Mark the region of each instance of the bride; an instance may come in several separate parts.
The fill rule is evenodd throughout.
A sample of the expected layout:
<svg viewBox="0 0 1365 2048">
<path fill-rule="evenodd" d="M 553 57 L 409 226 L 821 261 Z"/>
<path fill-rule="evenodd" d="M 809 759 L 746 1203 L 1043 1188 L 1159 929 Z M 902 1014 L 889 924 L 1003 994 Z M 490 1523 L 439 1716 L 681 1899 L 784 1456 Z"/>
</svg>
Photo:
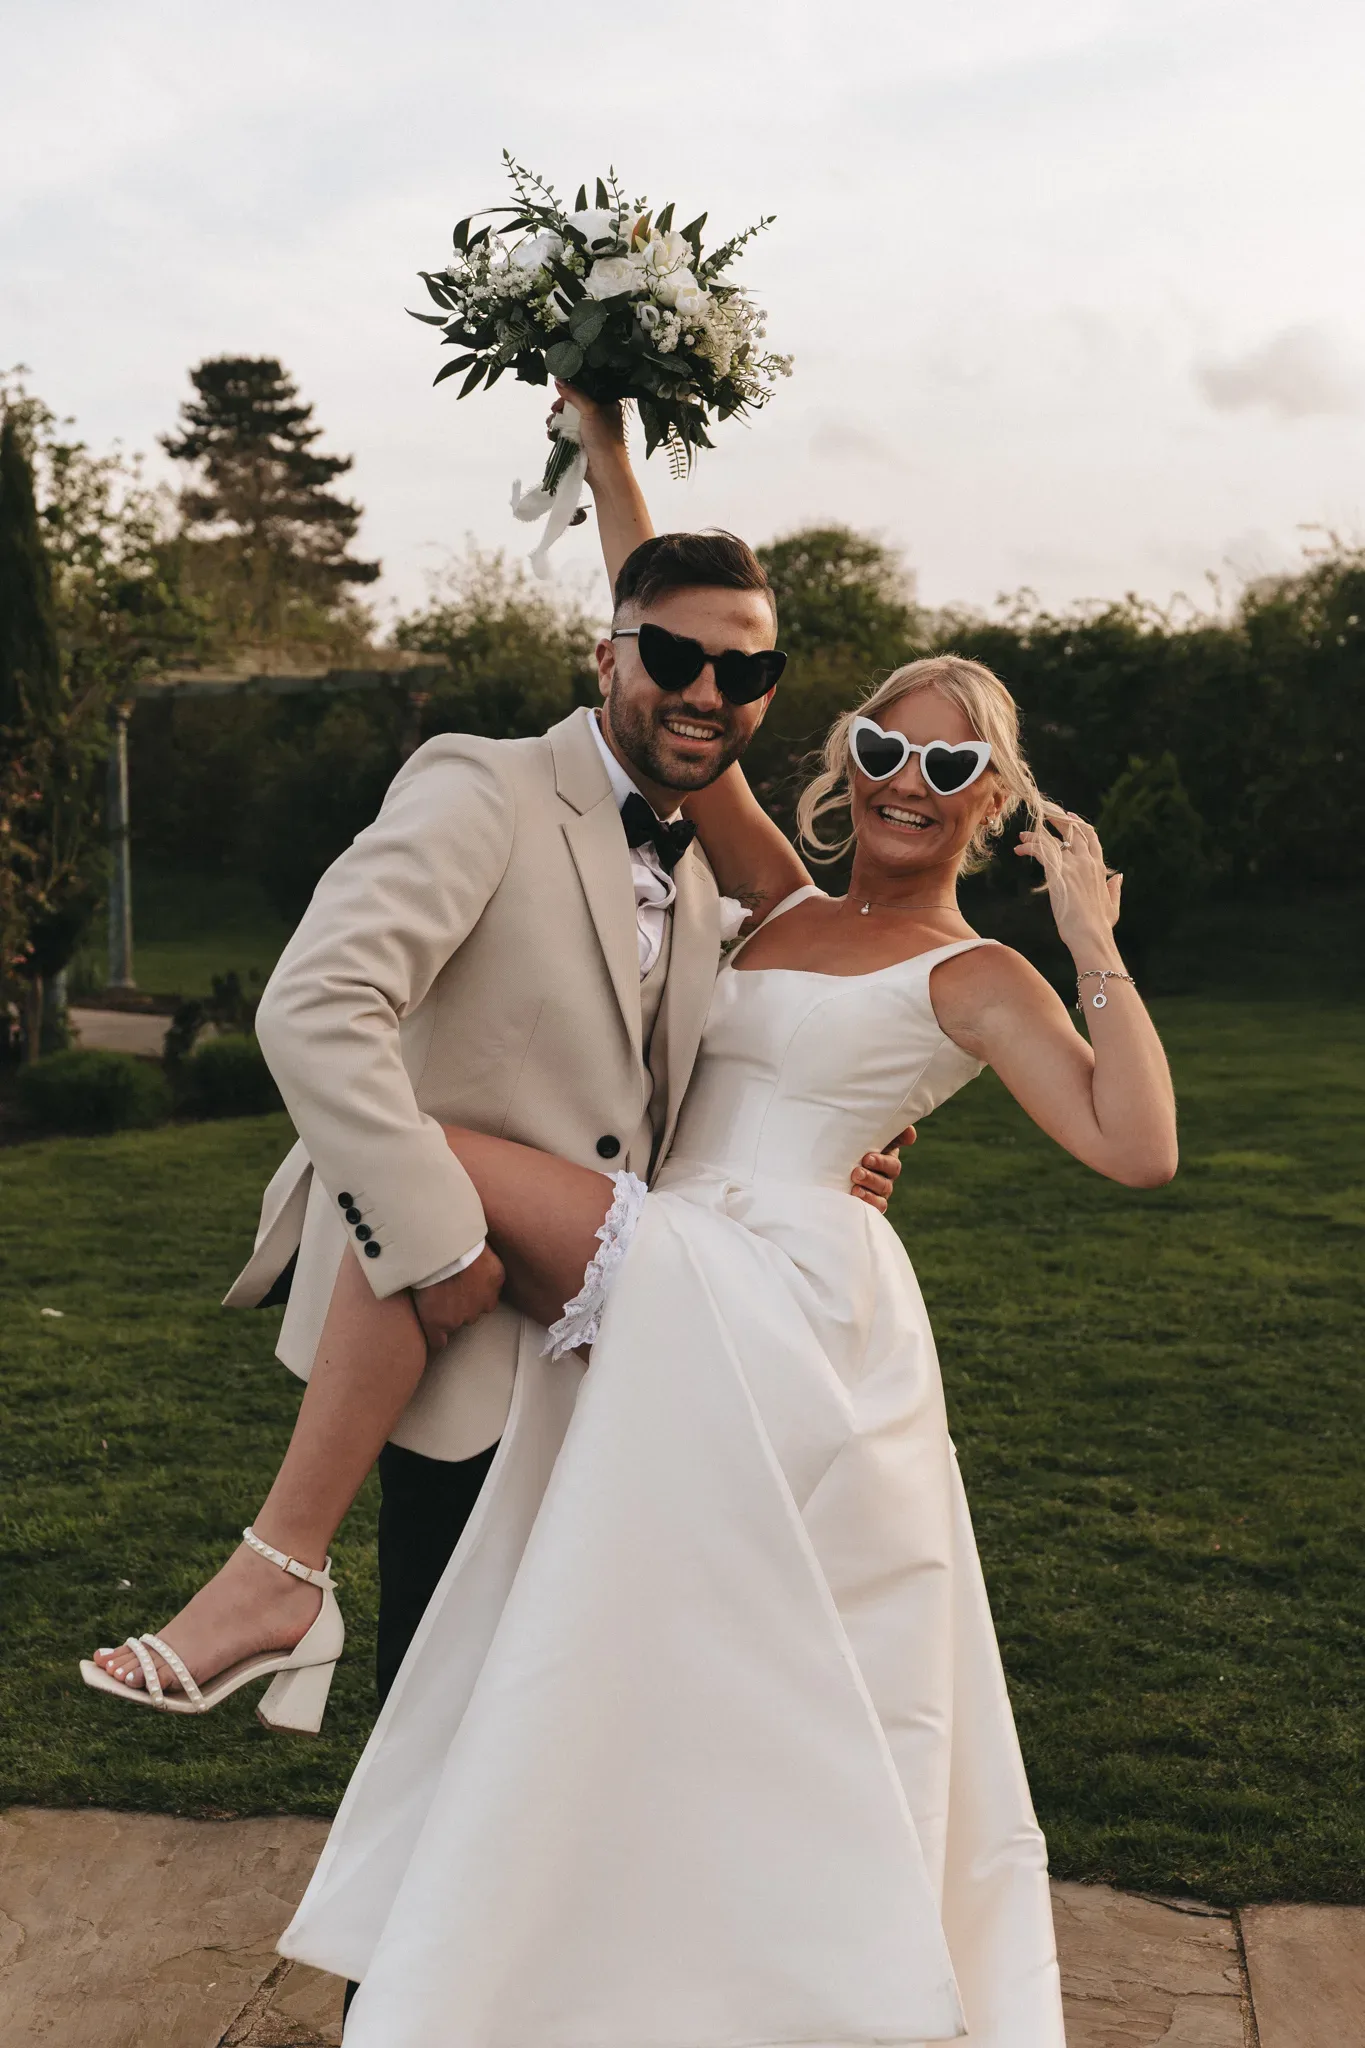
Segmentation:
<svg viewBox="0 0 1365 2048">
<path fill-rule="evenodd" d="M 489 1478 L 362 1757 L 282 1952 L 362 1983 L 346 2025 L 349 2048 L 745 2048 L 970 2040 L 978 2048 L 1057 2048 L 1063 2037 L 1043 1842 L 1033 1815 L 945 1411 L 932 1333 L 909 1259 L 890 1224 L 844 1192 L 858 1158 L 991 1067 L 1037 1123 L 1085 1165 L 1134 1187 L 1164 1184 L 1176 1168 L 1175 1107 L 1161 1046 L 1113 941 L 1119 891 L 1088 824 L 1044 805 L 1020 750 L 1015 707 L 1002 682 L 976 663 L 945 657 L 909 663 L 836 722 L 799 816 L 808 846 L 843 812 L 853 856 L 848 895 L 824 895 L 734 769 L 687 804 L 722 890 L 757 904 L 748 937 L 723 965 L 673 1148 L 653 1190 L 466 1129 L 447 1136 L 478 1189 L 512 1300 L 551 1330 L 555 1354 L 523 1372 Z M 1018 849 L 1041 864 L 1060 935 L 1074 958 L 1088 1043 L 1048 984 L 1017 954 L 970 931 L 955 890 L 1022 803 L 1031 815 Z M 344 1261 L 318 1360 L 350 1390 L 357 1441 L 409 1396 L 426 1351 L 409 1304 L 374 1298 L 354 1261 Z M 280 1686 L 327 1685 L 330 1586 Z M 340 1513 L 306 1550 L 320 1560 Z"/>
</svg>

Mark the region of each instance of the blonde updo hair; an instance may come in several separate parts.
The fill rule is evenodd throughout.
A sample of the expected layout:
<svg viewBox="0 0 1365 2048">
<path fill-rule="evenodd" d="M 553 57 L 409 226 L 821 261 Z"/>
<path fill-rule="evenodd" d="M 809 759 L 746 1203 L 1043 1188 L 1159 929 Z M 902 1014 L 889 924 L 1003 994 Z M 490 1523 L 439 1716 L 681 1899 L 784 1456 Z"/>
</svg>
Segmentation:
<svg viewBox="0 0 1365 2048">
<path fill-rule="evenodd" d="M 874 718 L 908 696 L 934 689 L 964 712 L 976 736 L 991 746 L 990 768 L 1006 791 L 1006 802 L 997 815 L 983 820 L 969 844 L 960 872 L 968 876 L 986 866 L 1006 822 L 1021 806 L 1027 809 L 1033 827 L 1040 830 L 1045 819 L 1063 817 L 1065 812 L 1042 796 L 1020 745 L 1018 709 L 1008 689 L 991 670 L 974 660 L 942 654 L 904 664 L 835 722 L 824 744 L 822 771 L 806 786 L 797 805 L 799 839 L 814 860 L 828 862 L 840 858 L 853 845 L 856 834 L 851 830 L 835 844 L 825 840 L 817 832 L 819 820 L 850 805 L 848 732 L 856 715 Z"/>
</svg>

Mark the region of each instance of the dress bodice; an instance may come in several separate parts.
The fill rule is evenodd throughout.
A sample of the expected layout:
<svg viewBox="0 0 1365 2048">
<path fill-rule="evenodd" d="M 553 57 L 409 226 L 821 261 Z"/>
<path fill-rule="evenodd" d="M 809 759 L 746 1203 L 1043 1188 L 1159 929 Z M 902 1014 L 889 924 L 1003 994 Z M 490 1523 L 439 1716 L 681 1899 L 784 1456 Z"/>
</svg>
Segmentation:
<svg viewBox="0 0 1365 2048">
<path fill-rule="evenodd" d="M 750 969 L 729 961 L 720 972 L 696 1063 L 663 1179 L 665 1183 L 699 1170 L 742 1181 L 775 1180 L 847 1190 L 850 1172 L 866 1151 L 880 1148 L 908 1123 L 919 1121 L 982 1071 L 982 1064 L 947 1038 L 936 1020 L 928 989 L 935 964 L 988 941 L 973 939 L 946 945 L 871 973 L 844 977 L 797 969 Z"/>
</svg>

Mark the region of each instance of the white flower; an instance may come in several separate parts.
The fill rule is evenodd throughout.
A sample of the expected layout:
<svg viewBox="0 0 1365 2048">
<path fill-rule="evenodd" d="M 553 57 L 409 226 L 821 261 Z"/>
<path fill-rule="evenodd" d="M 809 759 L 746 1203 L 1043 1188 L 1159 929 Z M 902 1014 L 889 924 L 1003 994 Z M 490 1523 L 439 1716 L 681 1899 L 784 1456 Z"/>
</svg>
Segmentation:
<svg viewBox="0 0 1365 2048">
<path fill-rule="evenodd" d="M 607 257 L 595 261 L 584 282 L 588 296 L 599 300 L 639 290 L 643 282 L 642 265 L 637 257 Z"/>
<path fill-rule="evenodd" d="M 511 251 L 510 262 L 520 270 L 533 270 L 541 268 L 562 257 L 564 249 L 563 240 L 556 234 L 546 233 L 523 242 Z"/>
<path fill-rule="evenodd" d="M 647 334 L 653 334 L 658 328 L 665 316 L 659 307 L 647 299 L 636 306 L 635 316 L 642 330 Z"/>
<path fill-rule="evenodd" d="M 704 304 L 705 295 L 691 270 L 685 267 L 677 267 L 667 271 L 652 280 L 653 295 L 663 304 L 672 307 L 679 307 L 682 294 L 700 294 Z"/>
<path fill-rule="evenodd" d="M 719 900 L 720 924 L 720 936 L 722 947 L 726 947 L 738 938 L 741 927 L 751 914 L 749 906 L 733 898 L 721 896 Z"/>
<path fill-rule="evenodd" d="M 656 231 L 650 234 L 642 252 L 651 270 L 662 273 L 689 267 L 692 246 L 675 230 L 661 235 Z"/>
<path fill-rule="evenodd" d="M 705 321 L 710 307 L 710 297 L 704 289 L 694 281 L 680 287 L 673 300 L 674 307 L 680 318 L 686 321 Z"/>
<path fill-rule="evenodd" d="M 605 245 L 615 248 L 620 230 L 618 214 L 612 210 L 591 209 L 577 212 L 566 217 L 569 225 L 578 230 L 584 237 L 590 249 Z"/>
</svg>

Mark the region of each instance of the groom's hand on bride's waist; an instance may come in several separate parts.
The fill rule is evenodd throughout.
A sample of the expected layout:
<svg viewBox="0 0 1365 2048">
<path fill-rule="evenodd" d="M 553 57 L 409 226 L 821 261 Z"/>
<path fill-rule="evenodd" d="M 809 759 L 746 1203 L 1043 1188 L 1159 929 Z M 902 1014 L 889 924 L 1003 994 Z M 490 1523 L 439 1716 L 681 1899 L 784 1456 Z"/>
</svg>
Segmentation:
<svg viewBox="0 0 1365 2048">
<path fill-rule="evenodd" d="M 414 1303 L 431 1353 L 442 1349 L 453 1333 L 489 1313 L 497 1306 L 505 1279 L 505 1270 L 498 1256 L 485 1246 L 476 1259 L 462 1271 L 450 1278 L 413 1290 Z"/>
<path fill-rule="evenodd" d="M 902 1168 L 899 1147 L 913 1144 L 916 1140 L 915 1127 L 907 1127 L 895 1140 L 887 1152 L 868 1152 L 854 1170 L 851 1179 L 851 1193 L 884 1214 Z"/>
</svg>

